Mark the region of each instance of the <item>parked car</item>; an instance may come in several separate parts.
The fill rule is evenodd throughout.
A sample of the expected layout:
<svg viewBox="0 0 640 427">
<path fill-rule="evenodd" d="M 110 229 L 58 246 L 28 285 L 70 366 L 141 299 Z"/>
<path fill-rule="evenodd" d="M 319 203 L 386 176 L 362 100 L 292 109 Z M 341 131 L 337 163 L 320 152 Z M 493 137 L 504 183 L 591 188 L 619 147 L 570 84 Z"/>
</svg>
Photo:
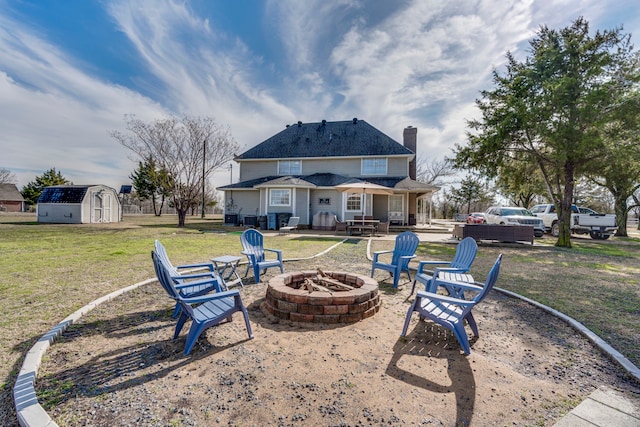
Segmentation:
<svg viewBox="0 0 640 427">
<path fill-rule="evenodd" d="M 467 217 L 466 223 L 470 224 L 481 224 L 486 222 L 485 217 L 483 212 L 471 212 Z"/>
<path fill-rule="evenodd" d="M 467 215 L 463 213 L 456 213 L 454 216 L 454 221 L 459 222 L 465 222 L 467 217 Z"/>
<path fill-rule="evenodd" d="M 485 213 L 485 219 L 486 223 L 491 224 L 518 225 L 528 225 L 534 227 L 534 235 L 537 237 L 542 237 L 545 231 L 545 227 L 542 219 L 537 217 L 527 209 L 519 207 L 490 207 Z"/>
<path fill-rule="evenodd" d="M 605 240 L 615 233 L 617 229 L 616 215 L 612 214 L 600 214 L 588 208 L 572 205 L 572 211 L 570 223 L 570 229 L 572 233 L 581 234 L 588 234 L 594 239 Z M 531 209 L 532 213 L 543 220 L 546 230 L 556 237 L 559 235 L 559 224 L 557 214 L 553 204 L 540 204 L 535 206 Z"/>
</svg>

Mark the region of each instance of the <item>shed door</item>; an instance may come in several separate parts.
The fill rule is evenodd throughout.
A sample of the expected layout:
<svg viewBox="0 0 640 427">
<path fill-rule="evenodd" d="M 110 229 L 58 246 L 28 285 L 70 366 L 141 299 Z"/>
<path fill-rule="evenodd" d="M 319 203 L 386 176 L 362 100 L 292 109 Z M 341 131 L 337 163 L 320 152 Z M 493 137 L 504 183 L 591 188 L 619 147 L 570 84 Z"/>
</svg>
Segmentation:
<svg viewBox="0 0 640 427">
<path fill-rule="evenodd" d="M 111 214 L 112 196 L 107 192 L 102 191 L 93 193 L 92 204 L 93 204 L 92 211 L 92 223 L 111 222 Z"/>
</svg>

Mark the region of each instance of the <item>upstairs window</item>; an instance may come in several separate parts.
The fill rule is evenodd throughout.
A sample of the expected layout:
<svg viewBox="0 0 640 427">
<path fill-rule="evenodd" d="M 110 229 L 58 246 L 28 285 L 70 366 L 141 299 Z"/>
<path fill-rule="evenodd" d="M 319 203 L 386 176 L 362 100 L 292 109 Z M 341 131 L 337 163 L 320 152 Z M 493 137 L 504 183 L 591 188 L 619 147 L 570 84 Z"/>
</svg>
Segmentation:
<svg viewBox="0 0 640 427">
<path fill-rule="evenodd" d="M 278 163 L 278 175 L 298 175 L 302 174 L 302 167 L 301 160 L 280 160 Z"/>
<path fill-rule="evenodd" d="M 387 175 L 387 158 L 367 158 L 362 160 L 361 167 L 361 176 L 376 175 Z"/>
<path fill-rule="evenodd" d="M 291 189 L 271 189 L 269 193 L 270 195 L 269 204 L 272 206 L 291 206 Z"/>
</svg>

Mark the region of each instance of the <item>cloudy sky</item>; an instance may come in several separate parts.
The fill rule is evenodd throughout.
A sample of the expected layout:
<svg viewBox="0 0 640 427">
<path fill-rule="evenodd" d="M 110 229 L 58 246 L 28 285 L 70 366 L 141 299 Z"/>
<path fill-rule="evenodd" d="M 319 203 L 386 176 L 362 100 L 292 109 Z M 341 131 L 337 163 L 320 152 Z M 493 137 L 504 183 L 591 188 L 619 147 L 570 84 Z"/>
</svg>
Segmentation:
<svg viewBox="0 0 640 427">
<path fill-rule="evenodd" d="M 16 173 L 19 189 L 53 166 L 76 184 L 106 184 L 119 189 L 136 165 L 129 152 L 108 135 L 111 130 L 123 130 L 126 113 L 148 121 L 168 114 L 209 116 L 228 126 L 243 151 L 284 129 L 287 123 L 363 119 L 400 142 L 404 126 L 417 126 L 419 157 L 440 159 L 450 154 L 454 143 L 465 143 L 465 121 L 477 115 L 473 102 L 481 89 L 491 89 L 491 70 L 502 67 L 508 49 L 523 59 L 529 42 L 541 25 L 560 29 L 583 15 L 595 31 L 622 26 L 637 44 L 640 33 L 640 3 L 636 0 L 457 0 L 244 0 L 228 1 L 192 0 L 0 0 L 0 166 Z M 214 175 L 213 185 L 229 184 L 228 169 Z"/>
</svg>

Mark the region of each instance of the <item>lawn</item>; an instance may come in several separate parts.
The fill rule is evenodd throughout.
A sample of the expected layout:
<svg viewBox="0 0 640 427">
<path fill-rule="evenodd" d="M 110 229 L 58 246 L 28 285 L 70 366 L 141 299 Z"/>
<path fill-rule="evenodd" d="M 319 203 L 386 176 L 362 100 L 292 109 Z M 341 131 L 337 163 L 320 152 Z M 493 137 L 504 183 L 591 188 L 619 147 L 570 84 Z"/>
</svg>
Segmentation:
<svg viewBox="0 0 640 427">
<path fill-rule="evenodd" d="M 37 339 L 63 318 L 94 299 L 131 284 L 153 277 L 150 255 L 154 239 L 161 239 L 174 264 L 202 261 L 224 254 L 240 254 L 239 229 L 222 226 L 219 218 L 211 219 L 187 218 L 187 227 L 178 230 L 176 217 L 130 216 L 120 224 L 76 225 L 56 225 L 36 224 L 34 215 L 22 216 L 1 215 L 0 220 L 0 307 L 3 313 L 0 351 L 3 397 L 0 406 L 0 425 L 9 425 L 15 422 L 11 389 L 26 352 Z M 556 309 L 576 319 L 598 334 L 636 364 L 640 362 L 640 238 L 615 238 L 605 242 L 575 238 L 573 250 L 558 249 L 550 245 L 523 245 L 504 247 L 482 246 L 472 271 L 476 277 L 483 278 L 500 251 L 505 256 L 498 286 L 519 293 Z M 342 239 L 328 236 L 301 238 L 294 234 L 295 239 L 287 236 L 267 236 L 265 246 L 282 249 L 285 259 L 307 257 L 326 249 Z M 419 246 L 418 259 L 451 259 L 456 247 L 448 244 L 424 243 Z M 394 243 L 390 241 L 374 241 L 372 250 L 390 249 Z"/>
</svg>

